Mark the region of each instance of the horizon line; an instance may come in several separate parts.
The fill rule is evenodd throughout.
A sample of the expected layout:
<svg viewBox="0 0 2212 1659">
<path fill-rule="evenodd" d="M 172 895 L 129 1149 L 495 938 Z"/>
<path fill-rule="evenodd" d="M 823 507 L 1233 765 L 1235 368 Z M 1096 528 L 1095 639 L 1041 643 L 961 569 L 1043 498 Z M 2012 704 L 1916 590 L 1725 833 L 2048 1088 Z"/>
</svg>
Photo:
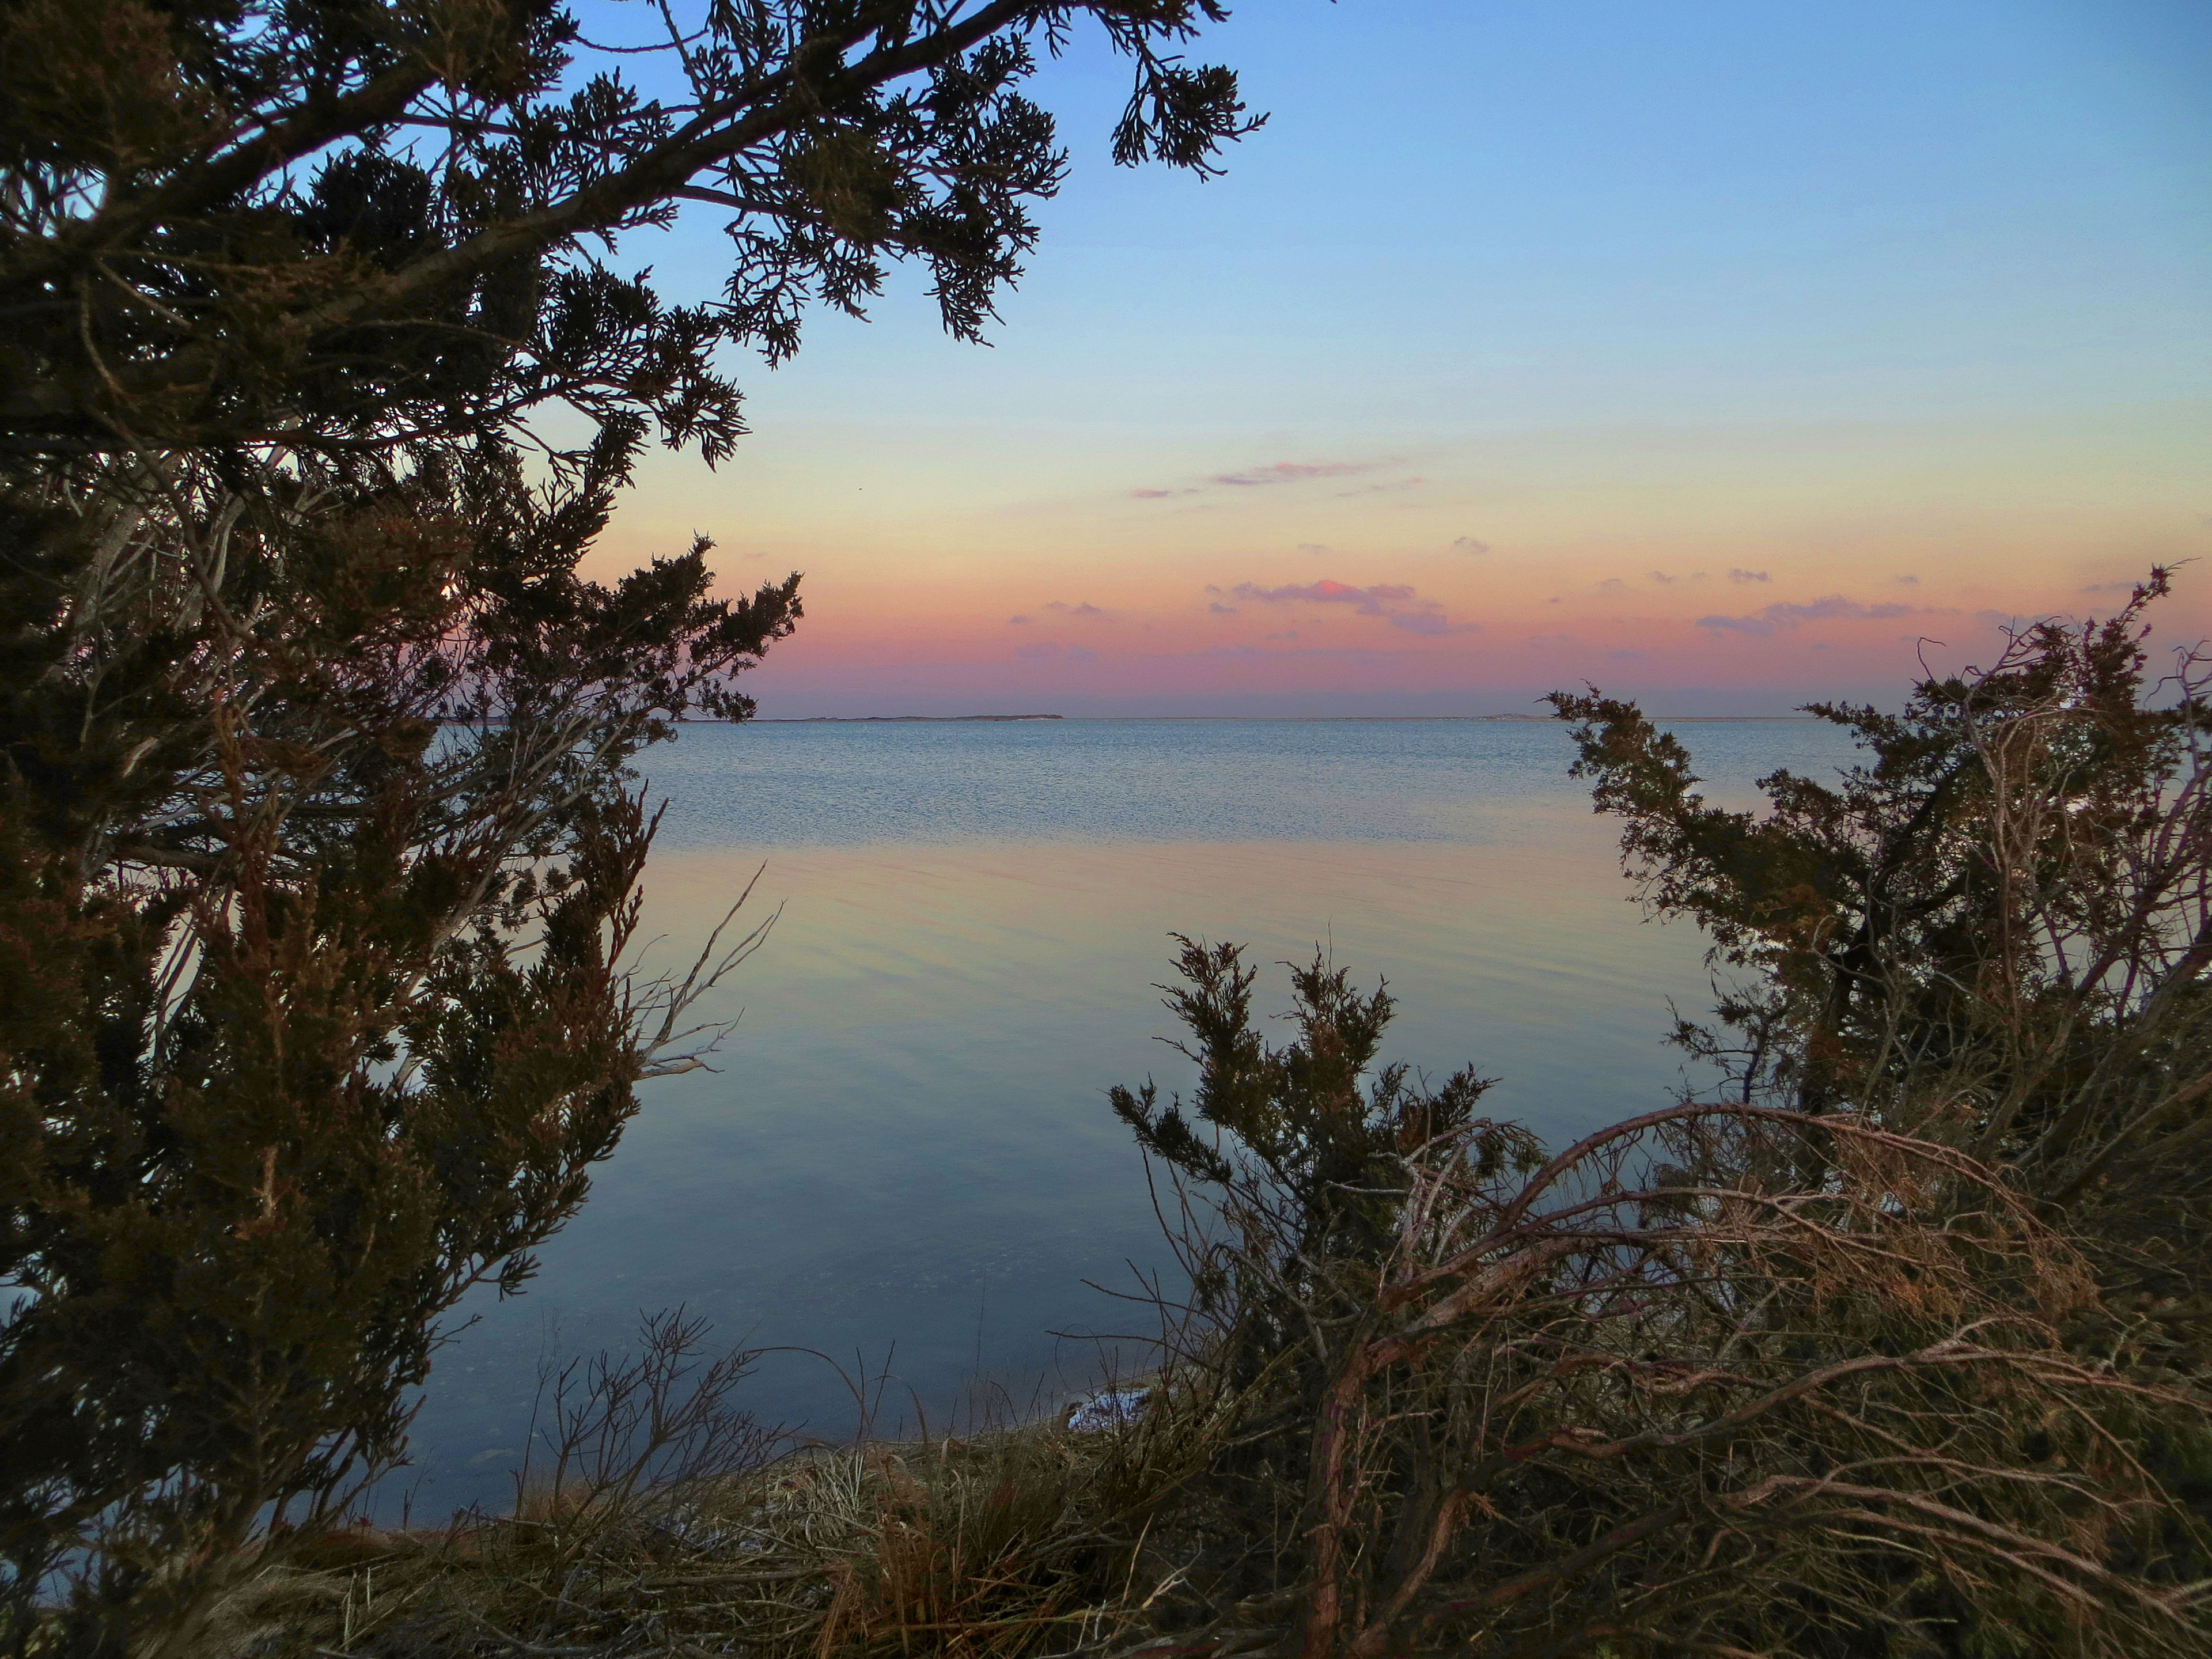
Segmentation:
<svg viewBox="0 0 2212 1659">
<path fill-rule="evenodd" d="M 1023 723 L 1048 721 L 1076 723 L 1202 722 L 1359 723 L 1447 722 L 1551 726 L 1566 723 L 1563 716 L 1516 714 L 1402 714 L 1279 715 L 1225 714 L 1091 715 L 1050 714 L 985 714 L 954 715 L 786 716 L 754 715 L 741 720 L 683 720 L 682 724 L 824 724 Z M 1711 723 L 1820 720 L 1821 716 L 1800 713 L 1774 714 L 1646 714 L 1650 720 L 1679 723 Z"/>
</svg>

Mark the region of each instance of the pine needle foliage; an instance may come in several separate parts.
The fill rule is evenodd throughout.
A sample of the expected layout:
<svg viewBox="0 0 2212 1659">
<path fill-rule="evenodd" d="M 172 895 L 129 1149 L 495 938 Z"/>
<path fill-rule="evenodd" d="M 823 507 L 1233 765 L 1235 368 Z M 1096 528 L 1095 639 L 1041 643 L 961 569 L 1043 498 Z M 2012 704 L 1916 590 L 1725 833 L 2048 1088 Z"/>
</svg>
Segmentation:
<svg viewBox="0 0 2212 1659">
<path fill-rule="evenodd" d="M 1245 1095 L 1242 1117 L 1217 1105 L 1193 1123 L 1133 1091 L 1115 1103 L 1173 1177 L 1176 1240 L 1197 1293 L 1187 1311 L 1163 1303 L 1179 1369 L 1232 1402 L 1214 1459 L 1167 1510 L 1139 1579 L 1180 1571 L 1152 1610 L 1159 1640 L 1195 1652 L 1668 1655 L 1911 1656 L 2020 1651 L 2107 1656 L 2194 1652 L 2206 1629 L 2189 1570 L 2198 1534 L 2152 1449 L 2160 1435 L 2203 1437 L 2203 1396 L 2115 1345 L 2086 1257 L 1988 1165 L 1858 1115 L 1694 1098 L 1626 1120 L 1548 1153 L 1525 1128 L 1448 1110 L 1392 1139 L 1356 1073 L 1328 1115 L 1293 1086 Z M 1318 965 L 1298 973 L 1297 1040 L 1272 1050 L 1251 1024 L 1236 950 L 1186 944 L 1176 1006 L 1203 1045 L 1287 1080 L 1336 1039 L 1312 992 L 1344 982 Z M 1360 1124 L 1367 1154 L 1326 1188 L 1253 1147 L 1297 1143 L 1319 1116 Z M 1365 1036 L 1378 1001 L 1346 990 L 1333 1004 Z M 2101 1320 L 2105 1346 L 2078 1340 Z"/>
<path fill-rule="evenodd" d="M 1110 138 L 1116 159 L 1210 170 L 1221 143 L 1249 129 L 1230 70 L 1187 63 L 1180 47 L 1224 9 L 1213 0 L 718 0 L 629 12 L 537 0 L 422 0 L 394 6 L 230 0 L 21 0 L 0 22 L 0 447 L 22 453 L 245 448 L 349 453 L 434 433 L 467 439 L 555 402 L 603 427 L 619 416 L 720 459 L 743 431 L 739 390 L 714 356 L 725 345 L 788 356 L 814 304 L 859 314 L 897 259 L 924 264 L 948 331 L 976 338 L 1037 237 L 1030 205 L 1056 191 L 1065 167 L 1051 118 L 1022 91 L 1038 64 L 1089 23 L 1133 66 L 1131 98 Z M 718 296 L 684 305 L 611 260 L 623 234 L 670 223 L 686 202 L 726 213 L 730 265 Z M 599 45 L 637 15 L 647 33 Z"/>
<path fill-rule="evenodd" d="M 436 1343 L 435 1318 L 478 1281 L 520 1288 L 534 1246 L 576 1209 L 651 1072 L 696 1062 L 704 1032 L 684 1036 L 680 1010 L 734 961 L 705 961 L 688 982 L 655 988 L 625 966 L 652 821 L 623 764 L 672 714 L 733 704 L 728 680 L 793 625 L 796 589 L 775 584 L 743 603 L 709 599 L 703 547 L 601 589 L 572 568 L 605 503 L 534 495 L 499 469 L 342 488 L 288 523 L 250 495 L 210 543 L 193 514 L 137 511 L 126 536 L 94 543 L 67 586 L 35 565 L 0 580 L 16 624 L 0 830 L 9 854 L 0 905 L 0 1267 L 11 1291 L 0 1341 L 0 1543 L 19 1637 L 40 1583 L 65 1565 L 76 1580 L 74 1639 L 97 1651 L 185 1612 L 269 1521 L 326 1516 L 353 1474 L 389 1465 Z"/>
</svg>

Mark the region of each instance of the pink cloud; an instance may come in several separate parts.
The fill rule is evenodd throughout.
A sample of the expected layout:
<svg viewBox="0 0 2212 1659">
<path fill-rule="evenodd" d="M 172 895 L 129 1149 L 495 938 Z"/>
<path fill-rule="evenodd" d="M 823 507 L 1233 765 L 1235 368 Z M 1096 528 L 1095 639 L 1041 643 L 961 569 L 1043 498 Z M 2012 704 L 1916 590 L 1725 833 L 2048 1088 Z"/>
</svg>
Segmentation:
<svg viewBox="0 0 2212 1659">
<path fill-rule="evenodd" d="M 1836 594 L 1806 604 L 1779 603 L 1765 607 L 1762 611 L 1746 617 L 1707 616 L 1698 619 L 1701 627 L 1762 637 L 1810 622 L 1833 619 L 1882 619 L 1909 614 L 1916 608 L 1909 605 L 1893 603 L 1868 605 Z"/>
<path fill-rule="evenodd" d="M 1231 591 L 1235 597 L 1255 601 L 1353 604 L 1363 614 L 1382 615 L 1383 604 L 1412 601 L 1416 591 L 1409 586 L 1384 584 L 1361 588 L 1325 578 L 1310 584 L 1264 587 L 1250 582 L 1241 583 Z"/>
<path fill-rule="evenodd" d="M 1420 597 L 1410 585 L 1379 584 L 1361 587 L 1326 579 L 1311 583 L 1267 587 L 1246 581 L 1231 591 L 1234 598 L 1264 603 L 1302 603 L 1351 605 L 1357 614 L 1381 617 L 1398 628 L 1425 635 L 1476 631 L 1474 623 L 1450 623 L 1438 602 Z"/>
<path fill-rule="evenodd" d="M 1241 488 L 1297 482 L 1311 478 L 1351 476 L 1374 471 L 1381 463 L 1323 462 L 1302 464 L 1283 462 L 1242 472 L 1214 474 L 1206 482 L 1215 485 Z"/>
</svg>

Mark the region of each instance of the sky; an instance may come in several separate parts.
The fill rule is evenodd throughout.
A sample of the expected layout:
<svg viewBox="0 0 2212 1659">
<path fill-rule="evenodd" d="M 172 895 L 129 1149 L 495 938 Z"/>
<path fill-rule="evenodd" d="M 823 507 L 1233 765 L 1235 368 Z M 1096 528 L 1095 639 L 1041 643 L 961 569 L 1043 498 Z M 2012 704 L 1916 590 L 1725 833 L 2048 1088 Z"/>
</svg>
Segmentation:
<svg viewBox="0 0 2212 1659">
<path fill-rule="evenodd" d="M 987 348 L 951 341 L 912 273 L 861 322 L 817 315 L 793 361 L 743 370 L 751 435 L 715 471 L 691 454 L 653 456 L 592 558 L 603 576 L 711 535 L 726 592 L 800 569 L 807 618 L 748 680 L 765 716 L 1052 713 L 1078 715 L 1425 715 L 1529 712 L 1545 690 L 1590 682 L 1663 714 L 1771 714 L 1829 696 L 1893 702 L 1921 671 L 1990 660 L 2008 622 L 2105 614 L 2152 565 L 2197 559 L 2157 617 L 2160 646 L 2212 635 L 2212 15 L 2200 0 L 1245 0 L 1192 54 L 1234 65 L 1266 127 L 1234 148 L 1220 179 L 1111 166 L 1105 135 L 1127 93 L 1127 68 L 1087 36 L 1038 82 L 1071 153 L 1071 173 Z M 704 209 L 621 250 L 679 294 L 704 296 L 724 272 L 719 219 Z"/>
</svg>

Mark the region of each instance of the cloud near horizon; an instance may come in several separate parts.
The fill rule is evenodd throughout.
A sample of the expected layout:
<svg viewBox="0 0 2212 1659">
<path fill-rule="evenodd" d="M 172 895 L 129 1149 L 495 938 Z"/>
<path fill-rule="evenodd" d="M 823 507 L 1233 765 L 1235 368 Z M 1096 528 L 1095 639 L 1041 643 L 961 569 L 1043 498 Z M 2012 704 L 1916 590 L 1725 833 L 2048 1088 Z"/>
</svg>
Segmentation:
<svg viewBox="0 0 2212 1659">
<path fill-rule="evenodd" d="M 1838 595 L 1832 595 L 1806 604 L 1777 603 L 1751 615 L 1741 617 L 1710 615 L 1697 619 L 1700 627 L 1763 637 L 1811 622 L 1834 619 L 1858 620 L 1890 618 L 1911 613 L 1917 607 L 1896 602 L 1869 605 Z"/>
<path fill-rule="evenodd" d="M 1360 587 L 1323 578 L 1316 582 L 1267 587 L 1247 581 L 1229 591 L 1233 598 L 1267 604 L 1297 603 L 1349 605 L 1358 615 L 1381 617 L 1397 628 L 1424 635 L 1477 631 L 1475 623 L 1451 623 L 1437 601 L 1423 598 L 1410 585 L 1378 584 Z"/>
<path fill-rule="evenodd" d="M 1076 663 L 1097 661 L 1097 653 L 1079 646 L 1065 646 L 1051 641 L 1017 647 L 1014 654 L 1018 659 L 1031 661 L 1058 660 Z"/>
<path fill-rule="evenodd" d="M 1135 499 L 1158 499 L 1195 495 L 1218 489 L 1239 489 L 1302 482 L 1311 479 L 1350 477 L 1373 471 L 1389 463 L 1323 461 L 1307 463 L 1280 462 L 1243 471 L 1213 474 L 1195 484 L 1167 488 L 1139 488 L 1128 491 Z"/>
</svg>

